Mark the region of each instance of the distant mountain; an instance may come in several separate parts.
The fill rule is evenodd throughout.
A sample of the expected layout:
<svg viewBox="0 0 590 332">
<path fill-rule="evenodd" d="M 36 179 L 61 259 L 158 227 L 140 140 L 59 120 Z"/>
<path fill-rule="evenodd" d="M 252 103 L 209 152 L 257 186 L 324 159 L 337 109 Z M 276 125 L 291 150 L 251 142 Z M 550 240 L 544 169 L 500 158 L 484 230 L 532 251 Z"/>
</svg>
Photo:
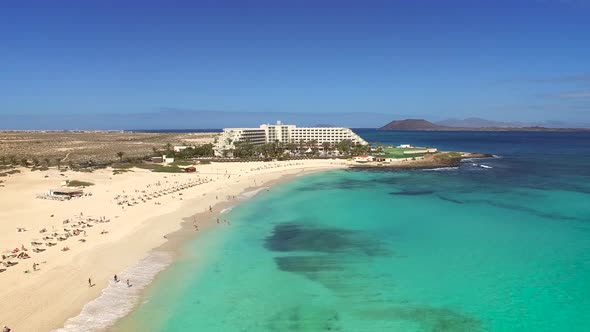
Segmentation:
<svg viewBox="0 0 590 332">
<path fill-rule="evenodd" d="M 473 118 L 459 119 L 449 119 L 437 122 L 435 123 L 438 125 L 450 127 L 472 128 L 501 127 L 520 127 L 523 125 L 521 124 L 493 121 L 480 118 L 472 117 Z"/>
<path fill-rule="evenodd" d="M 498 122 L 477 118 L 470 118 L 462 120 L 451 119 L 435 123 L 422 119 L 415 119 L 395 120 L 378 129 L 380 130 L 417 131 L 590 131 L 590 128 L 575 128 L 553 127 L 549 127 L 537 124 L 526 124 L 518 123 Z M 557 125 L 562 124 L 555 120 L 551 125 Z"/>
<path fill-rule="evenodd" d="M 459 119 L 452 118 L 436 122 L 435 124 L 448 127 L 467 128 L 517 128 L 536 127 L 559 128 L 565 128 L 569 126 L 561 121 L 552 121 L 528 123 L 520 122 L 509 122 L 493 121 L 475 117 L 469 117 L 471 118 Z"/>
<path fill-rule="evenodd" d="M 447 130 L 450 129 L 444 126 L 437 125 L 433 123 L 423 119 L 407 119 L 403 120 L 395 120 L 378 129 L 381 130 Z"/>
</svg>

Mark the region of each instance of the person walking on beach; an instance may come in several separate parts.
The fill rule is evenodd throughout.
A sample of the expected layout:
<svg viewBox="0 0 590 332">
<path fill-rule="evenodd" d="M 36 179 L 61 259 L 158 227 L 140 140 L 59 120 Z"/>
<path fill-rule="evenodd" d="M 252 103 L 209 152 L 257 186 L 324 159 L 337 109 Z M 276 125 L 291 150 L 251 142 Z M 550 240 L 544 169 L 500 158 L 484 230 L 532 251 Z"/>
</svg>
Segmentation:
<svg viewBox="0 0 590 332">
<path fill-rule="evenodd" d="M 129 279 L 127 279 L 126 282 L 127 286 L 130 287 L 132 286 L 130 283 Z"/>
<path fill-rule="evenodd" d="M 119 280 L 116 274 L 115 274 L 113 279 L 114 279 L 115 282 L 119 282 Z"/>
<path fill-rule="evenodd" d="M 90 277 L 88 280 L 89 287 L 92 287 L 92 282 Z"/>
</svg>

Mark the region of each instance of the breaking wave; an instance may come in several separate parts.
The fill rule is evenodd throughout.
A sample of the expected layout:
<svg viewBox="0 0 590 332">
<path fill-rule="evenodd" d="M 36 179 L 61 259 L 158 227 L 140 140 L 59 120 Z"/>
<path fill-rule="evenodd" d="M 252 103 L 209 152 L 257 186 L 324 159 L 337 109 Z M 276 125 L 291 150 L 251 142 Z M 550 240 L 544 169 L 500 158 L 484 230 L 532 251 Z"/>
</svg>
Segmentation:
<svg viewBox="0 0 590 332">
<path fill-rule="evenodd" d="M 78 316 L 70 318 L 65 322 L 64 327 L 55 330 L 52 332 L 89 332 L 100 331 L 115 324 L 116 321 L 130 313 L 138 302 L 141 296 L 141 291 L 148 286 L 158 273 L 165 269 L 172 261 L 172 254 L 161 251 L 155 251 L 150 253 L 134 265 L 117 275 L 121 281 L 117 283 L 111 281 L 108 287 L 104 289 L 99 297 L 85 305 Z M 128 287 L 125 280 L 130 279 L 131 287 Z"/>
<path fill-rule="evenodd" d="M 424 171 L 448 171 L 457 170 L 460 168 L 458 167 L 438 167 L 440 168 L 424 169 L 422 170 Z"/>
</svg>

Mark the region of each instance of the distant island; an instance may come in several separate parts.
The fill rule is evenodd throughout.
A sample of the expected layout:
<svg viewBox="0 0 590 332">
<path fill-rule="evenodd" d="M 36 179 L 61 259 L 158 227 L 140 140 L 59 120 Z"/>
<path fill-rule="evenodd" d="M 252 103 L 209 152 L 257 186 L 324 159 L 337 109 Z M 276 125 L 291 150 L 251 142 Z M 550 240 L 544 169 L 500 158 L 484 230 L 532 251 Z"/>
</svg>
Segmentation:
<svg viewBox="0 0 590 332">
<path fill-rule="evenodd" d="M 414 119 L 394 120 L 377 130 L 407 131 L 590 131 L 590 128 L 558 128 L 538 126 L 503 126 L 509 123 L 501 123 L 473 118 L 472 119 L 458 120 L 446 120 L 441 123 L 447 123 L 450 125 L 445 125 L 433 123 L 424 119 Z M 450 124 L 459 124 L 464 126 L 455 126 Z M 473 126 L 476 124 L 480 124 L 482 126 Z"/>
</svg>

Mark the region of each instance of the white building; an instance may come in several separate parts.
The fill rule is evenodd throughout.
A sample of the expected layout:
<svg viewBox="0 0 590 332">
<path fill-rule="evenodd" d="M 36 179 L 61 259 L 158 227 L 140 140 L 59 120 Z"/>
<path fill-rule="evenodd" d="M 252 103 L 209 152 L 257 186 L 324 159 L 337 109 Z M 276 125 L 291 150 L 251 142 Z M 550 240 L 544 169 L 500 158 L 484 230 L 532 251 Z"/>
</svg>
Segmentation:
<svg viewBox="0 0 590 332">
<path fill-rule="evenodd" d="M 168 157 L 165 155 L 163 155 L 162 158 L 163 163 L 166 164 L 174 163 L 174 160 L 176 160 L 172 157 Z"/>
<path fill-rule="evenodd" d="M 174 152 L 180 152 L 190 147 L 188 146 L 174 146 L 173 149 Z"/>
<path fill-rule="evenodd" d="M 257 128 L 225 128 L 218 139 L 214 148 L 216 156 L 222 156 L 224 151 L 235 149 L 234 143 L 242 141 L 248 141 L 252 144 L 257 145 L 274 142 L 293 143 L 298 143 L 302 140 L 308 142 L 315 139 L 320 147 L 325 142 L 336 144 L 344 140 L 348 140 L 355 144 L 367 145 L 368 143 L 349 128 L 337 127 L 298 127 L 295 125 L 285 125 L 278 121 L 275 125 L 268 124 L 264 124 Z"/>
</svg>

